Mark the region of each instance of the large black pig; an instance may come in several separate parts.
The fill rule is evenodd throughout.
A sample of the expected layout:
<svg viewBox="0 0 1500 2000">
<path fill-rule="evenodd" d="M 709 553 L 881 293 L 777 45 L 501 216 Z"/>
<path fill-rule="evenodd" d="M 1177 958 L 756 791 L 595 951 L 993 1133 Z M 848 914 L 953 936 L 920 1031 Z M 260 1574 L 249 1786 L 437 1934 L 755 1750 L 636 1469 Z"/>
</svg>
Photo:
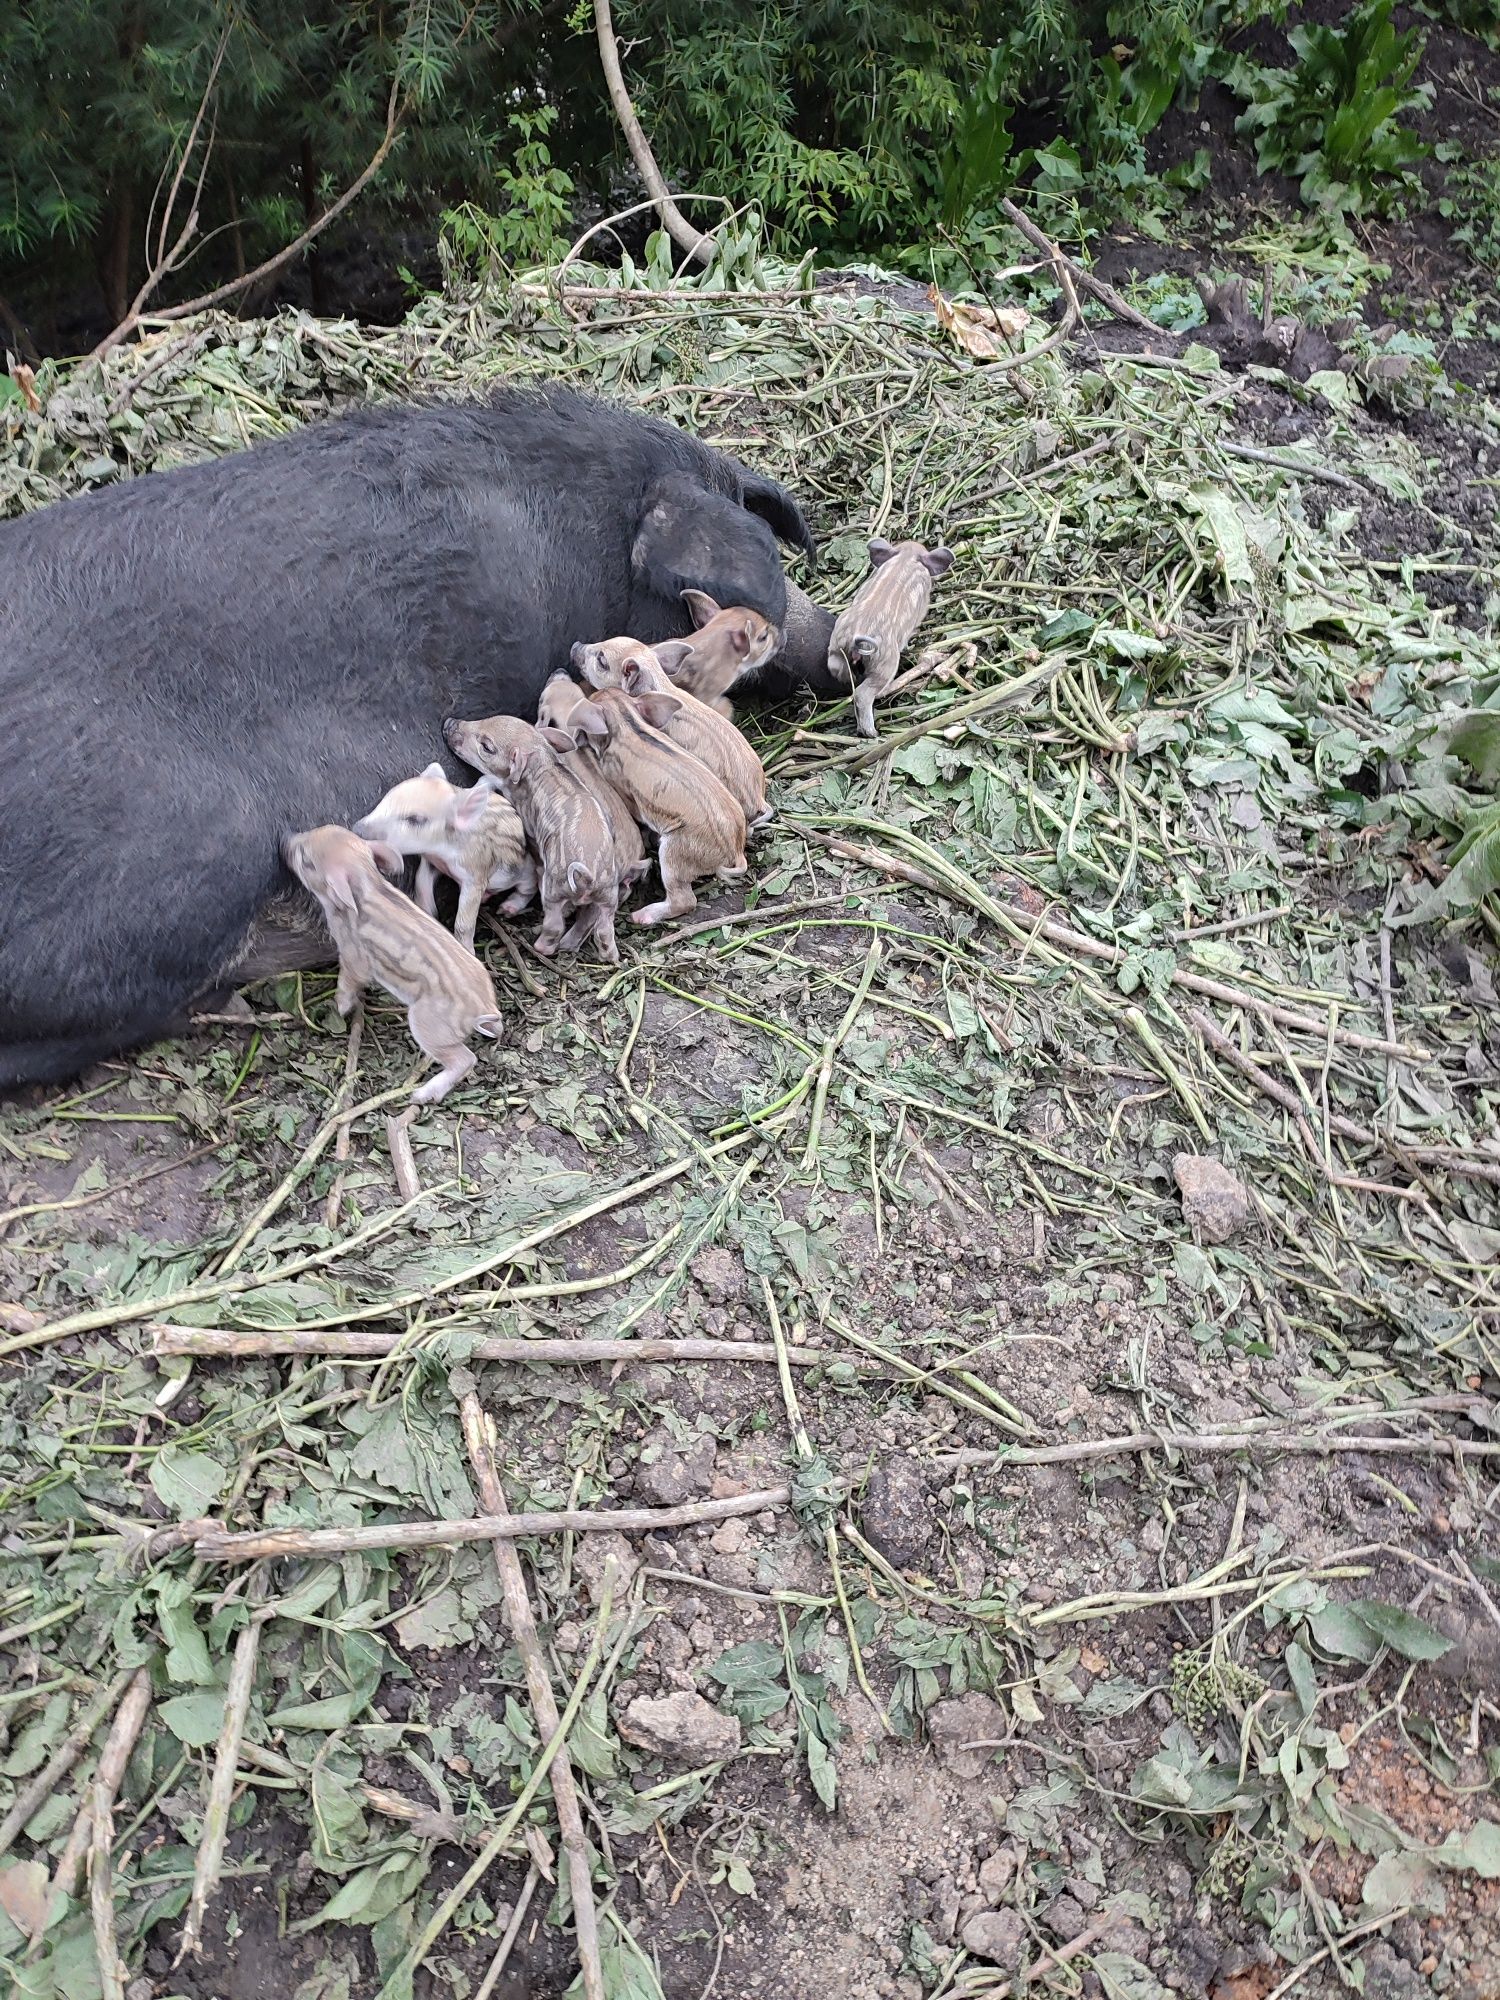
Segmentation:
<svg viewBox="0 0 1500 2000">
<path fill-rule="evenodd" d="M 779 677 L 833 691 L 825 659 L 831 622 L 784 578 L 775 537 L 813 551 L 805 520 L 785 489 L 664 423 L 564 391 L 502 392 L 483 404 L 365 409 L 223 460 L 144 478 L 0 526 L 0 795 L 5 802 L 0 897 L 0 1090 L 68 1078 L 92 1060 L 175 1030 L 194 1003 L 273 972 L 326 962 L 330 948 L 279 859 L 286 832 L 360 816 L 396 781 L 447 755 L 440 728 L 446 716 L 533 712 L 540 688 L 578 640 L 627 631 L 651 643 L 689 630 L 683 588 L 751 606 L 787 626 Z"/>
</svg>

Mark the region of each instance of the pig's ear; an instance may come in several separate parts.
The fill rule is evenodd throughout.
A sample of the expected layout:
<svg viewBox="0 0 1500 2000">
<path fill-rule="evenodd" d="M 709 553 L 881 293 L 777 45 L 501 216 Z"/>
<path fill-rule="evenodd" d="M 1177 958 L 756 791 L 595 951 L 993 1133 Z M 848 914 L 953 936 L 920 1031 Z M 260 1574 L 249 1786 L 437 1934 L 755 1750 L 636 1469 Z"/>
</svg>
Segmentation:
<svg viewBox="0 0 1500 2000">
<path fill-rule="evenodd" d="M 324 871 L 324 884 L 323 893 L 334 908 L 353 914 L 357 908 L 351 867 L 348 861 L 338 861 Z"/>
<path fill-rule="evenodd" d="M 607 739 L 609 733 L 608 724 L 597 706 L 591 702 L 583 702 L 575 709 L 572 721 L 574 740 L 585 736 L 597 739 Z"/>
<path fill-rule="evenodd" d="M 674 678 L 683 663 L 695 650 L 692 642 L 684 639 L 662 641 L 654 649 L 658 663 L 667 675 Z M 684 593 L 689 596 L 698 593 Z"/>
<path fill-rule="evenodd" d="M 460 794 L 453 808 L 453 823 L 457 831 L 467 833 L 477 824 L 490 801 L 497 793 L 492 780 L 483 776 L 475 785 Z"/>
<path fill-rule="evenodd" d="M 574 751 L 577 747 L 575 735 L 554 725 L 539 726 L 538 733 L 546 744 L 558 752 L 563 753 Z"/>
<path fill-rule="evenodd" d="M 649 691 L 636 696 L 636 703 L 640 713 L 650 726 L 664 729 L 684 705 L 678 695 L 657 691 Z"/>
<path fill-rule="evenodd" d="M 398 849 L 388 843 L 380 841 L 367 842 L 376 865 L 386 876 L 398 877 L 404 872 L 404 860 Z"/>
<path fill-rule="evenodd" d="M 935 578 L 944 575 L 950 568 L 954 560 L 953 552 L 945 547 L 941 546 L 924 552 L 920 559 L 922 563 Z"/>
<path fill-rule="evenodd" d="M 895 545 L 883 538 L 875 538 L 870 541 L 868 547 L 872 567 L 877 568 L 892 558 L 896 552 Z"/>
<path fill-rule="evenodd" d="M 682 599 L 688 607 L 696 628 L 701 628 L 720 612 L 722 606 L 708 593 L 695 589 L 686 589 L 681 592 Z"/>
<path fill-rule="evenodd" d="M 420 777 L 424 780 L 447 780 L 447 773 L 441 762 L 435 760 L 431 763 L 421 772 Z"/>
</svg>

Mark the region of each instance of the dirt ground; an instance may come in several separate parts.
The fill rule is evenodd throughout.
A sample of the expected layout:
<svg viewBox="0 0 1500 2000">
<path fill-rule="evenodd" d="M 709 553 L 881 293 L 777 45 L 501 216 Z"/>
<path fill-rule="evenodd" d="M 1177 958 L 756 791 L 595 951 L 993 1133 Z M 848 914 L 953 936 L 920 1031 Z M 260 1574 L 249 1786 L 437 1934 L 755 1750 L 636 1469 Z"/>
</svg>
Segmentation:
<svg viewBox="0 0 1500 2000">
<path fill-rule="evenodd" d="M 844 709 L 749 716 L 779 807 L 747 888 L 697 913 L 754 920 L 629 940 L 620 973 L 487 943 L 509 1022 L 474 1083 L 409 1127 L 421 1198 L 399 1201 L 384 1120 L 411 1070 L 401 1017 L 372 1005 L 351 1078 L 326 976 L 253 990 L 253 1018 L 114 1062 L 0 1115 L 1 1812 L 113 1674 L 147 1668 L 153 1709 L 115 1808 L 115 1911 L 129 2000 L 304 2000 L 476 1994 L 525 1895 L 495 2000 L 576 1995 L 572 1917 L 546 1788 L 432 1939 L 423 1933 L 520 1795 L 539 1746 L 488 1552 L 480 1545 L 239 1565 L 195 1556 L 181 1521 L 342 1528 L 476 1512 L 456 1412 L 472 1389 L 492 1416 L 512 1507 L 671 1507 L 776 1493 L 752 1512 L 620 1538 L 549 1533 L 521 1544 L 554 1688 L 587 1688 L 572 1728 L 612 2000 L 1066 1995 L 1489 2000 L 1500 1988 L 1500 1432 L 1494 1420 L 1500 1042 L 1491 930 L 1392 927 L 1393 892 L 1442 868 L 1357 755 L 1396 722 L 1399 674 L 1465 687 L 1495 668 L 1499 447 L 1489 335 L 1438 344 L 1450 391 L 1406 410 L 1368 400 L 1341 412 L 1285 376 L 1135 367 L 1143 339 L 1100 321 L 1003 413 L 1005 455 L 955 469 L 932 454 L 989 392 L 945 357 L 929 404 L 900 419 L 843 401 L 825 346 L 772 367 L 700 322 L 643 339 L 651 368 L 691 381 L 698 420 L 807 494 L 826 553 L 820 589 L 851 588 L 874 516 L 952 532 L 961 558 L 928 632 L 928 677 L 883 719 L 895 754 L 863 764 Z M 86 1891 L 40 1919 L 94 1752 L 0 1853 L 0 1959 L 27 2000 L 100 1994 Z M 1214 187 L 1168 243 L 1120 240 L 1099 265 L 1113 279 L 1191 274 L 1288 195 L 1244 173 L 1207 98 Z M 232 1654 L 259 1607 L 264 1620 L 220 1881 L 198 1954 L 177 1962 Z M 1391 316 L 1479 281 L 1433 210 L 1368 229 L 1382 278 L 1360 309 Z M 1500 86 L 1490 52 L 1432 29 L 1433 125 L 1493 149 L 1497 133 L 1448 94 Z M 637 1704 L 692 1693 L 740 1732 L 730 1755 L 644 1745 Z M 1235 491 L 1256 556 L 1237 595 L 1192 538 L 1203 481 Z M 1012 712 L 967 706 L 1068 643 L 1080 604 L 1126 663 L 1107 680 L 1097 639 Z M 617 1338 L 612 1366 L 483 1360 L 476 1339 Z M 157 1350 L 192 1326 L 305 1337 L 301 1350 L 186 1360 Z M 1179 1157 L 1227 1163 L 1229 1218 L 1184 1194 Z M 319 1334 L 401 1335 L 383 1360 L 321 1354 Z M 644 1339 L 723 1342 L 710 1362 L 641 1358 Z M 931 336 L 858 319 L 909 363 Z M 341 1101 L 365 1105 L 340 1156 L 327 1121 Z M 1336 1143 L 1340 1116 L 1387 1134 L 1386 1146 Z M 1297 479 L 1221 442 L 1333 472 Z M 1196 1008 L 1233 1041 L 1238 1068 L 1192 1025 Z M 523 359 L 541 367 L 565 337 L 544 325 Z M 1276 703 L 1242 715 L 1225 696 L 1254 686 Z"/>
</svg>

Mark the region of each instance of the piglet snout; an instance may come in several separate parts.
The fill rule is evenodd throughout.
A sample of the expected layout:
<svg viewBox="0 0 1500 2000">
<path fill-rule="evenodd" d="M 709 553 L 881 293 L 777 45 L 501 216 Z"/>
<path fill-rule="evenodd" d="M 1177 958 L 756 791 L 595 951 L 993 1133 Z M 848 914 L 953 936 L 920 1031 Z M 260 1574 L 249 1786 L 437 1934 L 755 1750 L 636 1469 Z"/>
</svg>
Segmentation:
<svg viewBox="0 0 1500 2000">
<path fill-rule="evenodd" d="M 587 649 L 583 642 L 575 642 L 570 649 L 570 662 L 575 669 L 582 669 Z"/>
</svg>

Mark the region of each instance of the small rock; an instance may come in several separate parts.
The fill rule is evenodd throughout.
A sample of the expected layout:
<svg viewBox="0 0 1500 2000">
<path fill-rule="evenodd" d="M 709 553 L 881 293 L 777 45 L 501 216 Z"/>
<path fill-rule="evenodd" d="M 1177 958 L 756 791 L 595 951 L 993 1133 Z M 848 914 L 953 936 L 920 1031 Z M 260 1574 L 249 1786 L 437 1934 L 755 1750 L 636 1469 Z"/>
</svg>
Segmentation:
<svg viewBox="0 0 1500 2000">
<path fill-rule="evenodd" d="M 1492 1688 L 1500 1676 L 1500 1631 L 1488 1620 L 1470 1616 L 1460 1605 L 1439 1603 L 1425 1605 L 1422 1615 L 1443 1637 L 1453 1642 L 1449 1650 L 1432 1663 L 1432 1670 L 1439 1678 L 1454 1683 L 1466 1683 L 1478 1691 Z"/>
<path fill-rule="evenodd" d="M 713 1482 L 716 1448 L 712 1438 L 701 1436 L 686 1448 L 680 1448 L 665 1430 L 655 1430 L 646 1439 L 636 1475 L 636 1491 L 648 1505 L 677 1506 L 690 1499 L 708 1492 Z"/>
<path fill-rule="evenodd" d="M 618 1606 L 639 1567 L 639 1558 L 624 1536 L 616 1532 L 580 1534 L 575 1547 L 574 1568 L 583 1582 L 591 1603 L 600 1603 L 606 1567 L 612 1558 L 615 1564 L 614 1599 Z"/>
<path fill-rule="evenodd" d="M 976 1957 L 1009 1969 L 1019 1965 L 1025 1938 L 1025 1929 L 1021 1916 L 1015 1911 L 986 1911 L 971 1917 L 961 1931 L 961 1942 L 964 1948 Z"/>
<path fill-rule="evenodd" d="M 574 1621 L 565 1621 L 557 1627 L 555 1642 L 558 1652 L 567 1655 L 574 1655 L 581 1649 L 583 1642 L 582 1627 Z"/>
<path fill-rule="evenodd" d="M 743 1268 L 734 1253 L 721 1246 L 710 1246 L 693 1258 L 690 1267 L 694 1279 L 709 1299 L 717 1304 L 738 1298 L 743 1294 L 745 1282 Z"/>
<path fill-rule="evenodd" d="M 739 1752 L 741 1728 L 738 1719 L 723 1715 L 698 1694 L 680 1690 L 658 1700 L 642 1695 L 631 1701 L 619 1720 L 619 1732 L 628 1742 L 671 1761 L 691 1766 L 719 1761 Z"/>
<path fill-rule="evenodd" d="M 1072 1875 L 1065 1878 L 1063 1885 L 1066 1894 L 1085 1911 L 1092 1911 L 1101 1901 L 1101 1890 L 1081 1876 Z"/>
<path fill-rule="evenodd" d="M 967 1779 L 977 1778 L 990 1760 L 992 1753 L 986 1749 L 968 1749 L 963 1746 L 973 1742 L 995 1742 L 1006 1734 L 1005 1719 L 997 1704 L 988 1696 L 972 1692 L 961 1696 L 945 1698 L 932 1705 L 926 1716 L 929 1737 L 940 1760 L 955 1776 Z"/>
<path fill-rule="evenodd" d="M 1182 1198 L 1183 1212 L 1197 1240 L 1218 1244 L 1229 1241 L 1251 1217 L 1250 1199 L 1244 1185 L 1220 1162 L 1210 1157 L 1183 1153 L 1173 1157 L 1173 1173 Z"/>
<path fill-rule="evenodd" d="M 978 1872 L 978 1886 L 990 1907 L 997 1905 L 1016 1874 L 1019 1856 L 1013 1847 L 1002 1847 L 984 1861 Z"/>
<path fill-rule="evenodd" d="M 1047 1922 L 1057 1938 L 1065 1943 L 1080 1935 L 1088 1926 L 1088 1919 L 1085 1911 L 1071 1895 L 1059 1895 L 1048 1905 L 1045 1913 Z"/>
<path fill-rule="evenodd" d="M 861 1506 L 861 1526 L 864 1536 L 897 1569 L 915 1568 L 923 1561 L 933 1526 L 933 1512 L 926 1479 L 917 1464 L 904 1457 L 894 1457 L 875 1467 L 868 1480 Z"/>
<path fill-rule="evenodd" d="M 720 1554 L 737 1554 L 745 1547 L 749 1531 L 747 1522 L 741 1517 L 735 1517 L 724 1522 L 711 1537 L 711 1547 Z"/>
<path fill-rule="evenodd" d="M 700 1617 L 695 1620 L 689 1628 L 688 1636 L 694 1651 L 699 1654 L 717 1653 L 718 1643 L 713 1626 L 708 1619 Z"/>
</svg>

